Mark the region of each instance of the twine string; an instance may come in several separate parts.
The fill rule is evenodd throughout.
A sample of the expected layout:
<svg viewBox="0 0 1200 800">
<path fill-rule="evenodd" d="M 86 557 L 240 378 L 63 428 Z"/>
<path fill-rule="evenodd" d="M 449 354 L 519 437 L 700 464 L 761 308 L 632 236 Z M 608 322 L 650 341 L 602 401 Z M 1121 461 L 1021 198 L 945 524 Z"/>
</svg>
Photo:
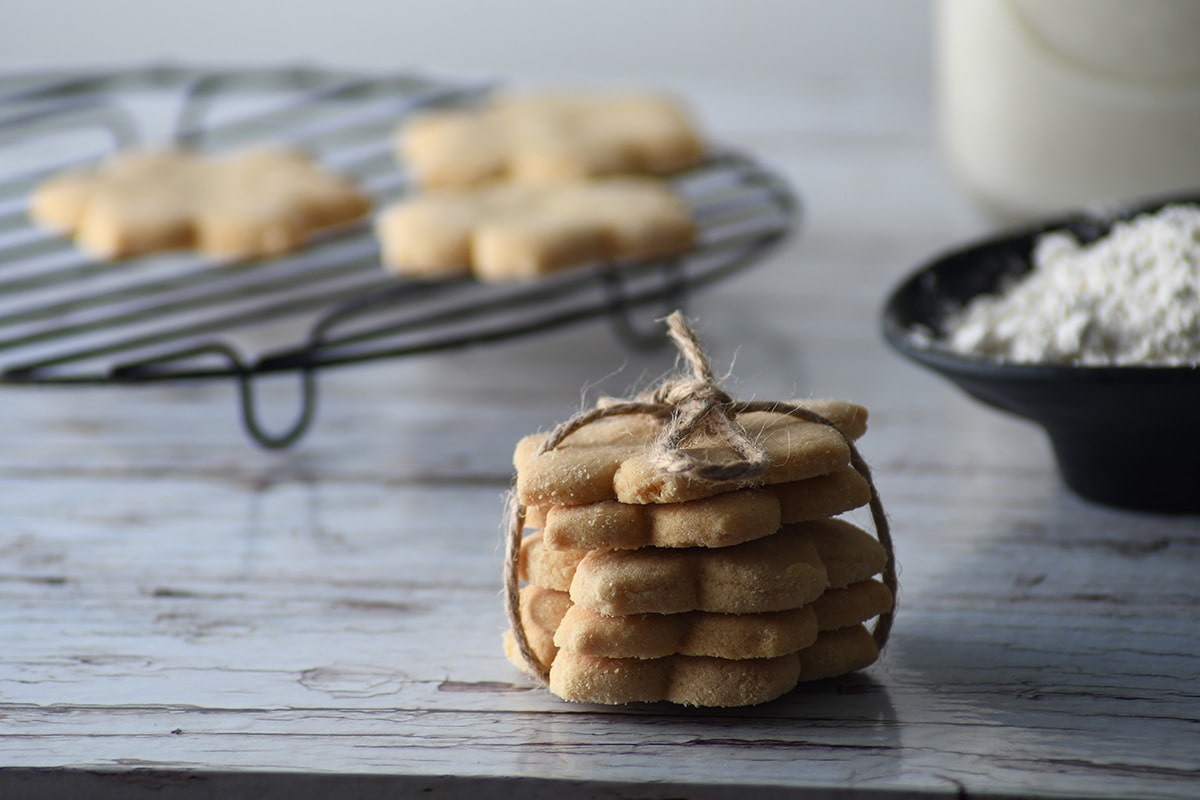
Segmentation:
<svg viewBox="0 0 1200 800">
<path fill-rule="evenodd" d="M 651 456 L 656 467 L 667 472 L 706 482 L 739 482 L 749 485 L 761 478 L 768 465 L 767 454 L 736 421 L 737 415 L 760 410 L 785 415 L 831 427 L 840 434 L 849 449 L 851 466 L 866 480 L 870 491 L 869 507 L 876 536 L 887 554 L 882 578 L 894 598 L 892 608 L 877 618 L 871 633 L 880 651 L 886 645 L 893 622 L 898 585 L 893 542 L 890 527 L 870 471 L 852 439 L 828 418 L 798 405 L 764 401 L 737 402 L 720 389 L 699 344 L 679 311 L 673 312 L 665 322 L 692 374 L 671 379 L 629 401 L 608 400 L 592 409 L 582 411 L 557 426 L 539 446 L 535 458 L 558 447 L 570 434 L 601 419 L 634 414 L 650 415 L 667 421 L 652 445 Z M 506 544 L 504 573 L 505 609 L 514 641 L 527 671 L 544 685 L 549 683 L 549 666 L 536 657 L 520 612 L 519 567 L 526 511 L 512 490 L 508 497 Z M 710 445 L 714 442 L 736 455 L 735 460 L 714 462 L 701 457 L 703 451 L 686 449 L 685 444 L 699 436 Z"/>
</svg>

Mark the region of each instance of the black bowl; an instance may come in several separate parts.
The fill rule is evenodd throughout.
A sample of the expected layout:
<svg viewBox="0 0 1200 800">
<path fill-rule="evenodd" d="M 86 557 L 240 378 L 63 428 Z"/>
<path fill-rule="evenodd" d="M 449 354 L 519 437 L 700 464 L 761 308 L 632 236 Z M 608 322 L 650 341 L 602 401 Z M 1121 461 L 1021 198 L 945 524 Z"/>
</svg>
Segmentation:
<svg viewBox="0 0 1200 800">
<path fill-rule="evenodd" d="M 951 380 L 964 391 L 989 405 L 1027 418 L 1041 425 L 1050 438 L 1064 483 L 1082 497 L 1108 505 L 1134 509 L 1175 512 L 1200 512 L 1200 369 L 1189 366 L 1094 366 L 1013 364 L 955 353 L 941 342 L 948 316 L 975 295 L 996 291 L 1003 281 L 1032 269 L 1030 257 L 1035 239 L 1049 231 L 1068 230 L 1085 242 L 1104 236 L 1114 223 L 1173 203 L 1198 203 L 1200 196 L 1163 198 L 1110 212 L 1066 216 L 1008 232 L 935 258 L 903 281 L 888 298 L 883 313 L 883 334 L 890 345 L 905 356 Z"/>
</svg>

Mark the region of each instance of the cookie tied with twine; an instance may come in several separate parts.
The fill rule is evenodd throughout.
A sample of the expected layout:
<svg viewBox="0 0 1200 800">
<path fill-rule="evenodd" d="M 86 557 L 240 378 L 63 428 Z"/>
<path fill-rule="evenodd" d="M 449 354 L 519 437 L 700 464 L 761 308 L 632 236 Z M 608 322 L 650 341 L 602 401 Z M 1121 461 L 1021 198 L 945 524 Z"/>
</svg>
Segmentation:
<svg viewBox="0 0 1200 800">
<path fill-rule="evenodd" d="M 869 470 L 854 442 L 865 432 L 866 409 L 837 400 L 737 401 L 720 387 L 694 334 L 677 310 L 665 322 L 688 370 L 630 399 L 605 399 L 544 434 L 524 437 L 516 448 L 517 483 L 509 498 L 504 579 L 508 622 L 504 648 L 510 660 L 564 700 L 602 703 L 667 701 L 696 706 L 742 706 L 772 700 L 804 681 L 836 676 L 873 664 L 890 635 L 897 587 L 895 559 L 889 525 Z M 875 537 L 835 516 L 864 505 L 869 508 Z"/>
</svg>

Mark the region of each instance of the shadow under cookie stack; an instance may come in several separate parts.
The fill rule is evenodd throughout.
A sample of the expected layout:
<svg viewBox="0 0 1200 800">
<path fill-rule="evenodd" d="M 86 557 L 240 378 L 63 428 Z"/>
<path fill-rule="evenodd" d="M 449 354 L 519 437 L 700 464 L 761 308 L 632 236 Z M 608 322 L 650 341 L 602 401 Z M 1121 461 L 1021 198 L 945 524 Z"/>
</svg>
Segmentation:
<svg viewBox="0 0 1200 800">
<path fill-rule="evenodd" d="M 694 372 L 629 401 L 606 400 L 548 433 L 524 437 L 515 450 L 517 481 L 508 535 L 506 655 L 564 700 L 608 704 L 667 701 L 689 706 L 724 707 L 760 704 L 790 692 L 798 683 L 843 675 L 874 663 L 890 629 L 896 583 L 890 533 L 869 473 L 853 442 L 865 433 L 867 411 L 854 403 L 811 399 L 793 403 L 735 402 L 717 387 L 692 334 L 677 311 L 667 324 Z M 878 539 L 837 515 L 868 505 Z"/>
</svg>

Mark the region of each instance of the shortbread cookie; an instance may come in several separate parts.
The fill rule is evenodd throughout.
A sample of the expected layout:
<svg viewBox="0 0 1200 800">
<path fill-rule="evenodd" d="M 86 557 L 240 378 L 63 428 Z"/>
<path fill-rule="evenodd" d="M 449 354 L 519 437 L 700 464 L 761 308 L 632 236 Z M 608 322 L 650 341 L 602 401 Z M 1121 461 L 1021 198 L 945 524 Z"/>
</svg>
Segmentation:
<svg viewBox="0 0 1200 800">
<path fill-rule="evenodd" d="M 849 450 L 841 434 L 828 425 L 783 418 L 758 427 L 747 423 L 746 428 L 750 435 L 765 451 L 770 464 L 761 480 L 766 484 L 797 481 L 828 474 L 846 466 L 849 461 Z M 739 487 L 737 482 L 700 481 L 685 475 L 663 472 L 655 466 L 652 456 L 646 451 L 624 461 L 614 476 L 613 485 L 618 500 L 627 503 L 674 503 L 698 497 L 710 496 L 718 487 L 728 491 Z M 718 464 L 722 459 L 717 453 L 710 461 Z"/>
<path fill-rule="evenodd" d="M 700 655 L 734 659 L 774 657 L 811 646 L 820 632 L 855 626 L 891 610 L 893 599 L 889 588 L 875 580 L 865 580 L 841 589 L 829 589 L 809 605 L 785 611 L 744 614 L 708 613 L 605 615 L 572 604 L 567 593 L 529 585 L 521 590 L 521 612 L 527 628 L 539 643 L 553 640 L 555 654 L 560 647 L 577 653 L 615 658 L 657 658 L 675 654 Z M 554 658 L 539 654 L 539 658 L 548 666 Z"/>
<path fill-rule="evenodd" d="M 818 636 L 817 617 L 810 606 L 775 612 L 736 614 L 693 612 L 678 614 L 647 613 L 618 616 L 603 615 L 577 605 L 572 605 L 553 634 L 553 641 L 557 648 L 581 654 L 611 657 L 658 658 L 674 654 L 717 657 L 726 659 L 769 658 L 791 653 L 811 645 Z"/>
<path fill-rule="evenodd" d="M 869 579 L 852 583 L 842 588 L 830 588 L 809 606 L 815 615 L 819 631 L 835 630 L 861 623 L 892 610 L 895 599 L 887 586 L 877 580 Z M 552 599 L 564 613 L 570 607 L 569 600 L 564 607 L 562 598 L 556 596 Z M 547 622 L 553 621 L 555 615 L 542 613 L 541 618 Z M 550 630 L 554 630 L 553 626 L 547 625 Z M 549 603 L 551 598 L 547 598 L 545 602 Z"/>
<path fill-rule="evenodd" d="M 550 669 L 550 691 L 571 702 L 608 704 L 667 702 L 716 708 L 765 703 L 791 691 L 800 682 L 832 678 L 869 667 L 881 655 L 874 639 L 862 624 L 820 634 L 815 643 L 802 650 L 773 658 L 719 658 L 675 655 L 658 658 L 609 658 L 583 655 L 560 649 Z"/>
<path fill-rule="evenodd" d="M 519 578 L 545 589 L 568 592 L 579 564 L 593 551 L 581 549 L 552 549 L 545 546 L 543 533 L 536 532 L 524 538 L 520 547 Z"/>
<path fill-rule="evenodd" d="M 781 524 L 827 518 L 864 505 L 870 500 L 869 484 L 852 468 L 846 467 L 829 475 L 754 489 L 735 491 L 681 503 L 659 504 L 630 504 L 612 500 L 573 506 L 556 506 L 544 511 L 537 506 L 526 512 L 526 527 L 543 529 L 544 545 L 552 549 L 630 549 L 648 546 L 672 548 L 691 547 L 725 547 L 775 533 Z"/>
<path fill-rule="evenodd" d="M 795 687 L 801 671 L 799 653 L 792 653 L 774 658 L 733 660 L 707 657 L 675 655 L 657 659 L 616 659 L 583 655 L 560 650 L 549 670 L 549 690 L 567 701 L 606 704 L 667 701 L 686 706 L 715 707 L 731 707 L 758 704 L 777 698 Z"/>
<path fill-rule="evenodd" d="M 656 432 L 655 421 L 632 415 L 606 420 L 602 429 L 580 436 L 586 429 L 571 434 L 555 450 L 535 455 L 544 438 L 528 437 L 519 444 L 513 458 L 518 470 L 517 485 L 518 499 L 527 506 L 580 505 L 614 498 L 624 503 L 678 503 L 746 488 L 735 481 L 704 481 L 655 469 L 647 450 Z M 737 417 L 749 436 L 763 447 L 770 464 L 758 483 L 773 484 L 798 481 L 829 474 L 845 468 L 849 462 L 849 449 L 842 435 L 830 426 L 781 414 L 754 412 Z M 867 417 L 862 408 L 849 403 L 829 404 L 825 408 L 852 422 Z M 725 453 L 714 448 L 709 460 L 718 463 Z M 817 411 L 815 402 L 799 402 L 801 406 Z M 704 442 L 690 446 L 703 451 Z M 837 425 L 838 419 L 822 414 Z"/>
<path fill-rule="evenodd" d="M 850 439 L 857 440 L 867 433 L 868 413 L 866 408 L 857 404 L 840 400 L 824 398 L 804 398 L 791 401 L 787 404 L 799 406 L 827 419 L 837 427 Z M 768 411 L 752 411 L 738 415 L 738 421 L 748 429 L 761 429 L 780 423 L 780 413 Z M 803 421 L 788 417 L 783 422 L 794 423 Z"/>
<path fill-rule="evenodd" d="M 766 487 L 780 502 L 780 518 L 783 523 L 801 522 L 832 517 L 865 505 L 870 501 L 870 486 L 864 477 L 851 467 L 846 467 L 831 473 L 802 481 L 776 484 Z"/>
<path fill-rule="evenodd" d="M 662 430 L 662 420 L 643 414 L 628 414 L 596 421 L 572 433 L 561 442 L 556 449 L 607 447 L 627 447 L 634 449 L 647 446 Z M 867 409 L 857 404 L 833 399 L 807 398 L 793 400 L 788 403 L 806 409 L 831 421 L 850 439 L 857 440 L 866 434 L 868 418 Z M 520 472 L 533 457 L 549 434 L 537 433 L 526 436 L 519 440 L 514 450 L 513 465 Z M 762 427 L 765 422 L 774 420 L 781 415 L 764 412 L 748 412 L 737 417 L 743 425 Z M 597 405 L 607 404 L 603 401 Z"/>
<path fill-rule="evenodd" d="M 549 637 L 552 635 L 546 630 L 536 628 L 532 630 L 526 628 L 525 633 L 535 659 L 540 668 L 548 673 L 550 666 L 557 656 L 557 648 Z M 508 661 L 532 677 L 538 677 L 536 667 L 526 662 L 522 655 L 513 632 L 510 628 L 502 633 L 502 645 L 504 653 Z"/>
<path fill-rule="evenodd" d="M 553 638 L 553 629 L 547 628 L 536 623 L 531 617 L 526 615 L 526 607 L 522 606 L 522 623 L 529 643 L 536 658 L 543 664 L 548 665 L 552 663 L 557 656 L 558 650 Z M 511 636 L 511 631 L 507 631 L 505 636 Z"/>
<path fill-rule="evenodd" d="M 570 592 L 574 602 L 604 614 L 673 613 L 696 610 L 747 613 L 795 608 L 813 601 L 828 587 L 840 588 L 871 578 L 886 567 L 886 551 L 874 537 L 843 520 L 817 520 L 784 526 L 778 534 L 725 548 L 643 548 L 631 550 L 556 550 L 545 547 L 540 531 L 528 535 L 520 545 L 519 577 L 544 588 Z"/>
<path fill-rule="evenodd" d="M 273 255 L 299 247 L 315 231 L 357 220 L 368 212 L 371 202 L 351 182 L 327 172 L 306 155 L 291 150 L 263 149 L 232 156 L 212 157 L 185 151 L 139 151 L 122 153 L 95 168 L 61 175 L 35 189 L 29 212 L 40 225 L 72 235 L 81 248 L 98 257 L 112 259 L 171 249 L 193 248 L 211 256 L 248 258 Z"/>
<path fill-rule="evenodd" d="M 811 538 L 803 532 L 786 532 L 722 549 L 668 549 L 650 548 L 616 551 L 590 550 L 578 565 L 569 587 L 573 603 L 604 614 L 677 613 L 695 610 L 739 614 L 797 608 L 815 600 L 829 585 L 828 576 Z"/>
<path fill-rule="evenodd" d="M 558 628 L 566 614 L 572 606 L 568 592 L 547 589 L 531 584 L 523 587 L 520 592 L 520 600 L 522 608 L 527 610 L 528 618 L 535 624 L 553 633 Z"/>
<path fill-rule="evenodd" d="M 829 519 L 783 526 L 779 535 L 793 534 L 807 537 L 814 545 L 827 574 L 831 588 L 843 588 L 857 582 L 866 580 L 884 571 L 887 563 L 887 552 L 878 540 L 851 523 L 838 519 Z"/>
<path fill-rule="evenodd" d="M 663 256 L 686 251 L 695 242 L 696 228 L 686 204 L 667 184 L 652 179 L 616 178 L 582 184 L 547 186 L 498 185 L 471 190 L 431 193 L 408 198 L 384 210 L 377 222 L 377 232 L 382 245 L 384 264 L 398 273 L 415 276 L 436 276 L 470 272 L 485 282 L 530 279 L 567 268 L 595 262 Z"/>
<path fill-rule="evenodd" d="M 578 447 L 616 446 L 620 445 L 640 447 L 647 445 L 662 429 L 662 421 L 647 414 L 628 414 L 596 420 L 576 430 L 561 441 L 556 449 L 567 449 Z M 549 434 L 542 431 L 522 437 L 514 449 L 513 464 L 519 471 L 534 456 Z"/>
<path fill-rule="evenodd" d="M 822 631 L 814 644 L 798 653 L 800 664 L 800 681 L 812 681 L 835 677 L 863 669 L 876 661 L 879 656 L 879 646 L 870 632 L 862 624 L 826 631 Z"/>
<path fill-rule="evenodd" d="M 478 108 L 427 112 L 410 120 L 399 132 L 398 155 L 424 187 L 464 187 L 492 181 L 533 182 L 537 183 L 574 181 L 608 175 L 672 173 L 698 164 L 706 151 L 690 115 L 677 101 L 657 94 L 546 93 L 501 96 Z"/>
<path fill-rule="evenodd" d="M 524 524 L 524 528 L 537 530 L 544 529 L 549 508 L 544 507 L 534 506 L 525 509 Z"/>
<path fill-rule="evenodd" d="M 568 593 L 550 590 L 531 584 L 520 589 L 520 612 L 523 628 L 535 655 L 540 662 L 548 667 L 555 657 L 558 649 L 553 640 L 554 634 L 572 605 Z M 505 631 L 505 652 L 516 646 L 511 631 Z M 517 658 L 513 663 L 520 663 Z"/>
<path fill-rule="evenodd" d="M 753 705 L 775 699 L 792 690 L 799 682 L 819 680 L 842 675 L 865 668 L 879 658 L 878 646 L 869 632 L 860 625 L 820 634 L 812 645 L 799 651 L 774 658 L 736 659 L 675 655 L 655 659 L 609 658 L 579 654 L 561 648 L 549 670 L 549 688 L 554 694 L 568 701 L 607 704 L 667 701 L 687 706 L 726 707 Z M 510 659 L 518 655 L 510 650 Z"/>
<path fill-rule="evenodd" d="M 776 533 L 781 525 L 780 501 L 770 492 L 758 488 L 721 494 L 684 503 L 655 505 L 621 503 L 613 500 L 578 506 L 554 506 L 547 512 L 543 532 L 545 545 L 552 549 L 630 549 L 648 546 L 671 548 L 696 547 L 725 547 Z"/>
</svg>

